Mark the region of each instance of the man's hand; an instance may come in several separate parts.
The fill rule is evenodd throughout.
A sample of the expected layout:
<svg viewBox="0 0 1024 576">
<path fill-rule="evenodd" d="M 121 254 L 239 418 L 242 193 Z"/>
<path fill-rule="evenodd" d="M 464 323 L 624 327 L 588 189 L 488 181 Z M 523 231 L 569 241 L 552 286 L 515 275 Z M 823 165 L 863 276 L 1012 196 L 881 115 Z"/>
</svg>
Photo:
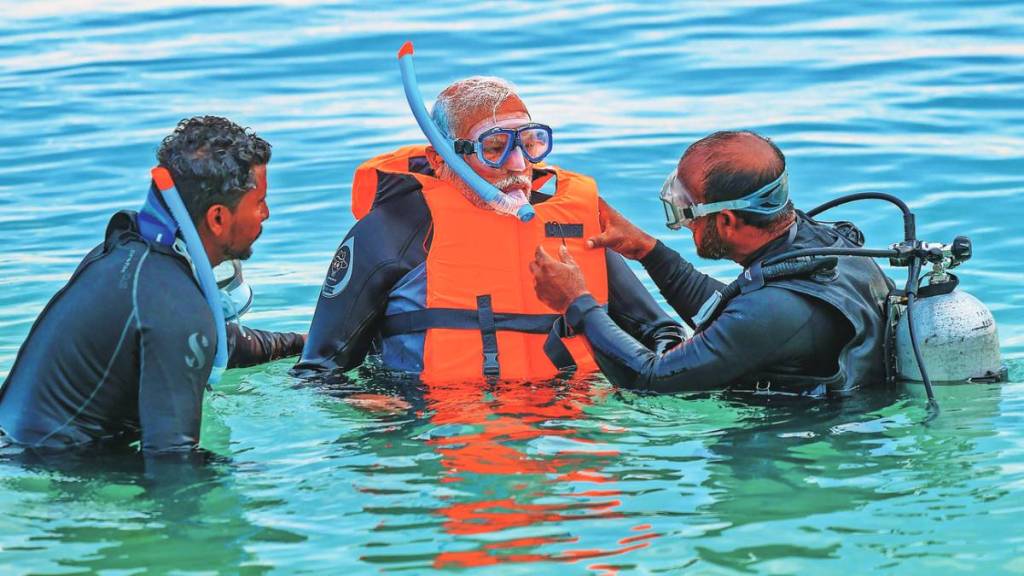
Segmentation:
<svg viewBox="0 0 1024 576">
<path fill-rule="evenodd" d="M 656 239 L 642 231 L 607 203 L 603 198 L 599 198 L 599 215 L 602 233 L 587 240 L 588 247 L 593 248 L 601 247 L 610 249 L 629 259 L 638 260 L 647 255 L 656 245 Z"/>
<path fill-rule="evenodd" d="M 570 304 L 580 296 L 587 293 L 585 282 L 582 272 L 564 245 L 559 248 L 560 262 L 551 257 L 541 246 L 536 247 L 535 260 L 529 264 L 531 273 L 535 276 L 535 290 L 538 298 L 545 304 L 560 314 L 564 314 Z"/>
</svg>

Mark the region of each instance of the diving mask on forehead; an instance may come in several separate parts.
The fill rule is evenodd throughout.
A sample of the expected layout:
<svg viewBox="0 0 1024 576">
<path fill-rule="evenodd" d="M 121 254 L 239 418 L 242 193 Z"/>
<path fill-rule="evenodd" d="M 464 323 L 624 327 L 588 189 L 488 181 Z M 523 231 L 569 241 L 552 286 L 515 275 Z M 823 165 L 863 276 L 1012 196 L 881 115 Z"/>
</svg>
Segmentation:
<svg viewBox="0 0 1024 576">
<path fill-rule="evenodd" d="M 660 195 L 665 210 L 667 227 L 675 231 L 685 226 L 689 227 L 694 220 L 703 216 L 727 210 L 735 210 L 766 215 L 778 213 L 785 208 L 788 202 L 788 174 L 785 169 L 776 179 L 755 191 L 740 198 L 705 204 L 695 202 L 692 195 L 677 177 L 677 169 L 673 168 L 664 182 Z"/>
</svg>

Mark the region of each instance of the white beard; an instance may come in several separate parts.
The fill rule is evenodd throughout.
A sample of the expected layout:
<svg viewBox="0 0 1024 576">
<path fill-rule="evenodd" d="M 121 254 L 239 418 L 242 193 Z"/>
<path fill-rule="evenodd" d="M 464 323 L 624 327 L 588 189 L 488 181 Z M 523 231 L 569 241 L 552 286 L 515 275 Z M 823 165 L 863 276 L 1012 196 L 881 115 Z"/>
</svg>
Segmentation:
<svg viewBox="0 0 1024 576">
<path fill-rule="evenodd" d="M 480 197 L 475 190 L 464 181 L 446 164 L 442 164 L 436 172 L 436 176 L 454 186 L 470 203 L 479 208 L 492 211 L 495 209 Z M 506 198 L 510 201 L 513 207 L 511 214 L 515 214 L 516 210 L 529 202 L 529 196 L 520 189 L 516 189 L 504 194 Z M 509 176 L 492 184 L 503 192 L 507 188 L 516 184 L 522 184 L 528 187 L 533 184 L 527 176 Z"/>
</svg>

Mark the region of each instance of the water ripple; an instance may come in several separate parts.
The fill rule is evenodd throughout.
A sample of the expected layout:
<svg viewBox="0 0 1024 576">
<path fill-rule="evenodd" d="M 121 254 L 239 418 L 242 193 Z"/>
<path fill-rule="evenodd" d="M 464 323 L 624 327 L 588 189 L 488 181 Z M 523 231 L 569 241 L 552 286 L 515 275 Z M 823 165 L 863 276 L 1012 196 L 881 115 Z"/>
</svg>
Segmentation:
<svg viewBox="0 0 1024 576">
<path fill-rule="evenodd" d="M 253 128 L 275 145 L 270 171 L 272 217 L 246 269 L 258 301 L 247 321 L 258 327 L 304 331 L 330 257 L 352 222 L 349 194 L 353 169 L 367 158 L 422 138 L 404 103 L 394 54 L 404 40 L 415 40 L 418 74 L 428 99 L 454 79 L 474 74 L 500 75 L 516 82 L 533 115 L 556 128 L 555 164 L 594 175 L 607 199 L 689 259 L 697 260 L 689 235 L 665 231 L 656 194 L 666 173 L 693 139 L 722 128 L 756 129 L 773 138 L 787 155 L 794 201 L 805 209 L 843 193 L 877 190 L 900 194 L 917 212 L 921 236 L 945 241 L 965 232 L 975 241 L 974 259 L 961 268 L 961 286 L 992 306 L 1013 384 L 938 388 L 943 415 L 927 427 L 919 385 L 858 398 L 842 406 L 748 406 L 712 395 L 653 397 L 615 391 L 602 379 L 547 386 L 425 389 L 366 378 L 309 385 L 288 377 L 291 360 L 230 372 L 204 408 L 203 446 L 224 459 L 177 482 L 149 482 L 133 463 L 60 463 L 55 468 L 0 448 L 1 567 L 23 572 L 140 570 L 292 572 L 442 571 L 461 568 L 506 575 L 551 572 L 830 573 L 851 565 L 887 572 L 1020 571 L 1017 515 L 1024 485 L 1021 415 L 1024 398 L 1024 309 L 1018 220 L 1024 211 L 1024 10 L 1018 2 L 840 3 L 820 1 L 625 2 L 385 3 L 220 0 L 199 8 L 175 0 L 79 2 L 7 3 L 0 25 L 0 336 L 0 377 L 6 374 L 36 315 L 101 235 L 112 211 L 139 207 L 158 141 L 184 116 L 219 113 Z M 871 203 L 840 208 L 835 216 L 855 220 L 875 247 L 900 240 L 899 214 Z M 739 272 L 730 262 L 698 262 L 702 269 L 725 281 Z"/>
</svg>

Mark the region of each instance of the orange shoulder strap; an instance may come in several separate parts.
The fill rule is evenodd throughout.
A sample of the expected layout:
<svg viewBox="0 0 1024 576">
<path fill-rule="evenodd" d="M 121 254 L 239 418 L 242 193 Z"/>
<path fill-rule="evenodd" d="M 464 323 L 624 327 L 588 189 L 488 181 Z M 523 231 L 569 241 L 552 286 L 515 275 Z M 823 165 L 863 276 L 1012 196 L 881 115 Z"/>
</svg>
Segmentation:
<svg viewBox="0 0 1024 576">
<path fill-rule="evenodd" d="M 392 152 L 375 157 L 361 164 L 356 170 L 353 177 L 351 196 L 351 210 L 356 219 L 361 219 L 370 211 L 378 190 L 378 176 L 379 172 L 410 174 L 409 164 L 412 159 L 425 157 L 426 145 L 413 145 L 400 148 Z"/>
</svg>

